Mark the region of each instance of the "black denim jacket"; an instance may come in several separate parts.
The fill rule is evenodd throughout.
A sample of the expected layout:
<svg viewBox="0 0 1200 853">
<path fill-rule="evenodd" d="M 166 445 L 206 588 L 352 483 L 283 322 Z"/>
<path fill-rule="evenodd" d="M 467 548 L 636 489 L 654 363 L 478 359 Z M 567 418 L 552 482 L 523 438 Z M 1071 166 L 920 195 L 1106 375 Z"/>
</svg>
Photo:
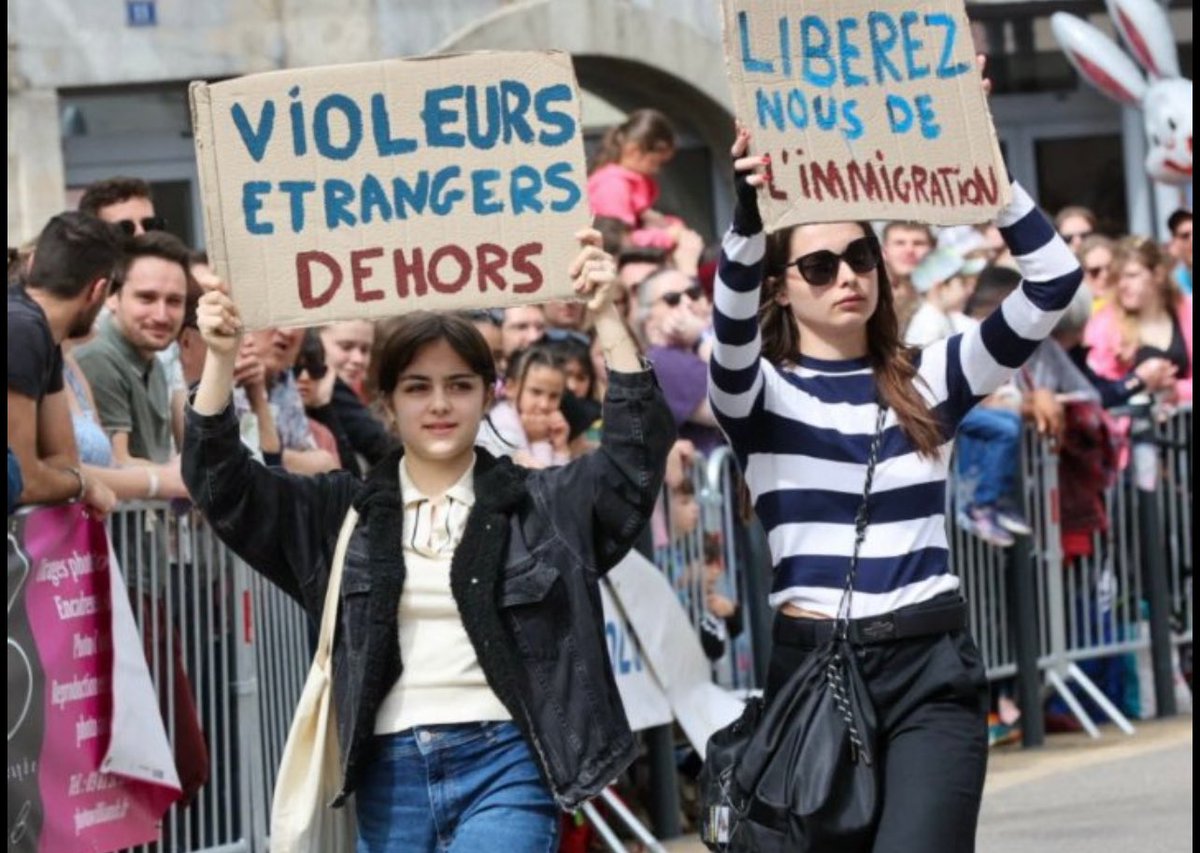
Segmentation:
<svg viewBox="0 0 1200 853">
<path fill-rule="evenodd" d="M 565 809 L 574 808 L 609 784 L 634 758 L 635 746 L 608 661 L 598 578 L 625 555 L 650 518 L 663 479 L 666 457 L 675 435 L 672 417 L 652 372 L 612 374 L 603 412 L 601 448 L 561 468 L 529 471 L 477 449 L 474 504 L 451 566 L 451 589 L 487 681 L 523 733 L 556 800 Z M 354 789 L 368 755 L 378 706 L 401 674 L 397 620 L 404 573 L 398 451 L 383 459 L 364 483 L 343 472 L 306 478 L 258 465 L 241 443 L 232 409 L 213 417 L 188 410 L 182 469 L 189 492 L 220 538 L 250 565 L 292 596 L 319 622 L 338 533 L 349 506 L 361 514 L 347 551 L 333 653 L 333 685 L 344 764 L 344 790 L 334 803 L 339 806 Z"/>
</svg>

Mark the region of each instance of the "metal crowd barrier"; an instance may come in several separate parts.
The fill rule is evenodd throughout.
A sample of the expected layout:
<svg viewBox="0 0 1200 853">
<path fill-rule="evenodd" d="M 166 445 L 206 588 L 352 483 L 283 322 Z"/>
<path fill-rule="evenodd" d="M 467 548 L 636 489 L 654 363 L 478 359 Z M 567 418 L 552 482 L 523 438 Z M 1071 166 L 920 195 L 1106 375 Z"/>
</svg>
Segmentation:
<svg viewBox="0 0 1200 853">
<path fill-rule="evenodd" d="M 191 800 L 169 810 L 160 842 L 137 849 L 146 853 L 265 851 L 272 790 L 284 742 L 311 658 L 313 626 L 298 605 L 235 558 L 197 513 L 157 502 L 122 506 L 110 519 L 111 539 L 126 581 L 182 779 L 196 789 Z M 1191 408 L 1157 426 L 1157 489 L 1141 492 L 1127 471 L 1105 497 L 1108 527 L 1092 535 L 1091 555 L 1065 560 L 1058 500 L 1058 457 L 1049 444 L 1031 433 L 1023 438 L 1022 499 L 1035 535 L 1012 549 L 997 549 L 958 528 L 954 489 L 948 489 L 947 519 L 952 561 L 970 605 L 970 622 L 991 680 L 1021 677 L 1018 628 L 1022 615 L 1031 617 L 1036 677 L 1061 695 L 1088 730 L 1096 731 L 1068 682 L 1087 693 L 1119 726 L 1133 731 L 1079 667 L 1081 663 L 1154 647 L 1145 600 L 1147 571 L 1162 566 L 1170 619 L 1170 643 L 1191 642 L 1193 625 L 1192 572 Z M 669 577 L 696 623 L 704 616 L 706 540 L 711 558 L 717 548 L 724 568 L 714 589 L 742 603 L 744 629 L 714 664 L 714 679 L 734 689 L 760 687 L 769 651 L 769 612 L 765 605 L 770 566 L 760 528 L 740 516 L 737 467 L 730 451 L 721 448 L 693 467 L 693 490 L 699 505 L 699 521 L 691 531 L 672 531 L 669 495 L 664 495 L 656 560 Z M 1016 577 L 1030 583 L 1032 614 L 1017 611 L 1013 590 Z"/>
<path fill-rule="evenodd" d="M 241 651 L 240 589 L 247 573 L 198 515 L 158 502 L 125 505 L 110 517 L 110 536 L 129 594 L 186 796 L 165 815 L 160 841 L 136 849 L 161 853 L 184 853 L 201 850 L 228 853 L 253 850 L 248 836 L 252 811 L 247 795 L 252 762 L 248 755 L 248 726 L 257 719 L 243 687 L 247 676 Z"/>
<path fill-rule="evenodd" d="M 160 696 L 160 705 L 186 790 L 189 778 L 200 783 L 205 764 L 208 774 L 190 801 L 177 803 L 165 816 L 160 842 L 135 849 L 149 853 L 266 851 L 271 797 L 283 747 L 311 658 L 309 619 L 301 607 L 235 557 L 216 537 L 199 513 L 158 503 L 127 505 L 111 515 L 110 534 L 129 590 L 135 618 L 145 642 L 148 664 Z"/>
</svg>

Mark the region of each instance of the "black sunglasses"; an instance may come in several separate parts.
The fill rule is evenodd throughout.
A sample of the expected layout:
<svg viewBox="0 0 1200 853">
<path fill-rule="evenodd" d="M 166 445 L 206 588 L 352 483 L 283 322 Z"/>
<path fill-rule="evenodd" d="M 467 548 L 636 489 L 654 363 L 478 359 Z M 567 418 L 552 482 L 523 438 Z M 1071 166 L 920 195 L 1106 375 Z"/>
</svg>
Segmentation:
<svg viewBox="0 0 1200 853">
<path fill-rule="evenodd" d="M 159 216 L 150 216 L 137 221 L 130 219 L 125 219 L 119 220 L 114 223 L 127 236 L 131 237 L 135 235 L 137 230 L 137 225 L 140 224 L 144 232 L 159 231 L 165 230 L 168 221 L 163 217 Z"/>
<path fill-rule="evenodd" d="M 864 274 L 877 268 L 881 259 L 877 246 L 865 236 L 849 243 L 841 254 L 828 250 L 820 250 L 804 255 L 784 267 L 795 267 L 806 281 L 815 286 L 823 286 L 829 284 L 836 276 L 841 263 L 845 261 L 855 274 Z"/>
<path fill-rule="evenodd" d="M 689 287 L 681 291 L 672 291 L 663 294 L 660 299 L 670 307 L 674 308 L 679 305 L 684 295 L 693 301 L 699 301 L 704 295 L 704 290 L 701 285 L 697 284 Z"/>
<path fill-rule="evenodd" d="M 298 363 L 292 366 L 292 373 L 295 378 L 299 379 L 303 373 L 307 373 L 312 380 L 319 381 L 325 377 L 328 371 L 328 366 L 324 364 L 310 365 L 306 363 Z"/>
<path fill-rule="evenodd" d="M 1085 230 L 1087 231 L 1073 232 L 1060 232 L 1060 236 L 1064 241 L 1069 243 L 1078 240 L 1083 240 L 1091 237 L 1095 232 L 1091 230 Z"/>
<path fill-rule="evenodd" d="M 1107 267 L 1102 265 L 1097 266 L 1093 266 L 1085 268 L 1086 275 L 1091 278 L 1097 278 L 1102 276 L 1107 272 Z"/>
</svg>

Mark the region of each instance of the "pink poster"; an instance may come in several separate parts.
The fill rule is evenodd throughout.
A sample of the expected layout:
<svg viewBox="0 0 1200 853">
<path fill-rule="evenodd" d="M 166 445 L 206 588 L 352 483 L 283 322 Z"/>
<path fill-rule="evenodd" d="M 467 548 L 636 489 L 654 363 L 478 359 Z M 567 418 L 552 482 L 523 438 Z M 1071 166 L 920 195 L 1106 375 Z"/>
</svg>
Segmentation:
<svg viewBox="0 0 1200 853">
<path fill-rule="evenodd" d="M 46 853 L 104 853 L 157 839 L 160 816 L 179 794 L 173 789 L 99 771 L 108 748 L 113 705 L 113 588 L 111 584 L 108 541 L 104 525 L 77 505 L 40 508 L 9 520 L 8 585 L 8 720 L 8 850 Z M 123 602 L 117 602 L 122 617 L 127 611 Z"/>
</svg>

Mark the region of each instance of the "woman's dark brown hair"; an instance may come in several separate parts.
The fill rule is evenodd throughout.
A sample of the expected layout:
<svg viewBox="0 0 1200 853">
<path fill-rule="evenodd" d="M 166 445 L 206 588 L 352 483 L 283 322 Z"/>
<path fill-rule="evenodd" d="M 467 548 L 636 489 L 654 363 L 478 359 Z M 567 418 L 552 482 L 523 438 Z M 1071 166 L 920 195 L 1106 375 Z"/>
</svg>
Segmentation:
<svg viewBox="0 0 1200 853">
<path fill-rule="evenodd" d="M 663 114 L 654 109 L 640 109 L 631 113 L 625 122 L 608 129 L 603 138 L 592 167 L 593 170 L 620 161 L 622 149 L 626 143 L 634 143 L 640 151 L 647 152 L 662 148 L 673 150 L 676 146 L 676 139 L 673 127 Z"/>
<path fill-rule="evenodd" d="M 404 370 L 413 362 L 423 348 L 444 339 L 467 365 L 471 371 L 482 378 L 485 392 L 490 392 L 496 381 L 496 368 L 489 345 L 468 316 L 462 314 L 419 311 L 404 315 L 381 325 L 371 360 L 367 388 L 372 395 L 385 400 L 392 395 Z"/>
<path fill-rule="evenodd" d="M 883 262 L 878 265 L 878 303 L 866 326 L 868 357 L 882 401 L 895 412 L 902 430 L 920 455 L 933 458 L 946 439 L 935 416 L 915 386 L 917 349 L 903 344 L 891 287 Z M 783 365 L 796 362 L 800 351 L 800 330 L 789 306 L 779 304 L 776 298 L 785 286 L 787 264 L 791 259 L 791 240 L 795 227 L 778 230 L 768 236 L 764 261 L 764 278 L 759 311 L 764 357 L 773 364 Z M 878 238 L 868 223 L 859 223 L 866 237 L 874 246 L 877 255 L 881 255 Z"/>
</svg>

